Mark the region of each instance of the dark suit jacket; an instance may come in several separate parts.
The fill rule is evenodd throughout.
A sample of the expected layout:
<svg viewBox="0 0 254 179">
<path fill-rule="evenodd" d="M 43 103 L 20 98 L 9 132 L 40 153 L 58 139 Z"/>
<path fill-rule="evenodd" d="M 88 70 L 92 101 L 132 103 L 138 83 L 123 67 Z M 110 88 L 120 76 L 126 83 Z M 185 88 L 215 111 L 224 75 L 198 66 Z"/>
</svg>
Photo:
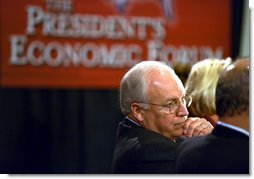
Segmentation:
<svg viewBox="0 0 254 179">
<path fill-rule="evenodd" d="M 249 137 L 246 135 L 240 132 L 224 126 L 218 124 L 210 135 L 201 137 L 196 137 L 189 139 L 185 140 L 179 147 L 177 151 L 176 168 L 176 173 L 180 173 L 199 174 L 197 173 L 206 174 L 231 174 L 235 173 L 242 174 L 249 174 Z"/>
<path fill-rule="evenodd" d="M 125 118 L 126 119 L 119 124 L 116 139 L 116 145 L 113 158 L 113 164 L 112 168 L 114 173 L 131 174 L 144 173 L 142 174 L 155 173 L 159 174 L 168 173 L 174 173 L 175 152 L 180 143 L 184 139 L 180 139 L 175 142 L 157 133 L 143 128 L 137 125 L 131 121 Z"/>
</svg>

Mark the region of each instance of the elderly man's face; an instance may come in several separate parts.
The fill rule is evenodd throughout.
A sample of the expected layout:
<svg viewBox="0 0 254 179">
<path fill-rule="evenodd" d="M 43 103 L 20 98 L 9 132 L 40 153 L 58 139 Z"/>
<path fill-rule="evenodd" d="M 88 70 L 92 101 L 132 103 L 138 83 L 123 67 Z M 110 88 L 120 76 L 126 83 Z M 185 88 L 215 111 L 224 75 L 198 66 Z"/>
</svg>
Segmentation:
<svg viewBox="0 0 254 179">
<path fill-rule="evenodd" d="M 143 117 L 143 126 L 148 129 L 154 131 L 163 135 L 169 138 L 176 138 L 183 135 L 183 126 L 186 119 L 188 115 L 187 107 L 180 101 L 179 107 L 175 108 L 177 110 L 169 110 L 169 108 L 163 106 L 171 106 L 169 105 L 173 104 L 172 101 L 178 101 L 185 96 L 185 90 L 183 85 L 179 78 L 176 76 L 167 72 L 163 72 L 155 71 L 149 75 L 148 80 L 149 78 L 148 85 L 148 102 L 154 104 L 158 104 L 163 105 L 161 106 L 155 105 L 149 105 L 149 109 L 144 112 Z"/>
</svg>

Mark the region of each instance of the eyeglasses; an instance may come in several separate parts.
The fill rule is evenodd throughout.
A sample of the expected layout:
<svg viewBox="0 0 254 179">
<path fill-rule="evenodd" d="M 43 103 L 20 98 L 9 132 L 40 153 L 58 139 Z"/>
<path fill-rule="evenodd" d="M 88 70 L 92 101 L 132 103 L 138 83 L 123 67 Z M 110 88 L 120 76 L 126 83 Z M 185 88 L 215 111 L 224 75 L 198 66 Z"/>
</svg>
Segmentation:
<svg viewBox="0 0 254 179">
<path fill-rule="evenodd" d="M 191 105 L 192 101 L 192 96 L 188 95 L 181 97 L 179 101 L 179 99 L 174 99 L 170 100 L 170 102 L 164 105 L 152 103 L 138 102 L 144 104 L 145 104 L 158 106 L 164 108 L 167 113 L 173 114 L 179 111 L 180 105 L 181 102 L 185 107 L 189 107 Z"/>
</svg>

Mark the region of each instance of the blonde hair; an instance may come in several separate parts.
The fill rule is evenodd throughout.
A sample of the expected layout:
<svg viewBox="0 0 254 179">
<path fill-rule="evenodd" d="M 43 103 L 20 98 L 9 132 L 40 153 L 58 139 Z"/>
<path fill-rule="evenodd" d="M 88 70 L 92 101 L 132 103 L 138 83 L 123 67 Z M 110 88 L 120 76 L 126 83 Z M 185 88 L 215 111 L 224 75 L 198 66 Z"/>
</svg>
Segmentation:
<svg viewBox="0 0 254 179">
<path fill-rule="evenodd" d="M 190 115 L 195 116 L 202 117 L 209 116 L 215 114 L 216 114 L 215 99 L 215 95 L 216 87 L 219 77 L 220 73 L 231 63 L 231 59 L 227 58 L 226 60 L 222 59 L 206 59 L 198 62 L 192 66 L 190 73 L 187 80 L 185 84 L 186 93 L 190 95 L 192 95 L 193 100 L 191 105 L 188 109 L 190 113 Z"/>
</svg>

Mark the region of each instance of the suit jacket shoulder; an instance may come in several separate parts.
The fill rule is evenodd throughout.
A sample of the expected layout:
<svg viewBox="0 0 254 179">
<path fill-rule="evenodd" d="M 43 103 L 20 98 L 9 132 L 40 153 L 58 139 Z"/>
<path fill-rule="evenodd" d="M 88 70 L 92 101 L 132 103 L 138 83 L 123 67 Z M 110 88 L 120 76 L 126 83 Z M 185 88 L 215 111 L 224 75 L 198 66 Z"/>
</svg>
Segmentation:
<svg viewBox="0 0 254 179">
<path fill-rule="evenodd" d="M 223 174 L 242 173 L 249 173 L 249 137 L 239 132 L 223 126 L 217 125 L 211 134 L 207 136 L 196 137 L 186 140 L 181 144 L 177 150 L 176 169 L 176 173 L 200 173 L 207 174 L 214 173 L 218 174 L 223 173 Z"/>
<path fill-rule="evenodd" d="M 180 143 L 176 143 L 165 137 L 157 133 L 143 128 L 134 124 L 131 121 L 125 120 L 119 124 L 113 161 L 113 172 L 116 173 L 170 173 L 174 172 L 174 159 L 176 149 Z"/>
</svg>

